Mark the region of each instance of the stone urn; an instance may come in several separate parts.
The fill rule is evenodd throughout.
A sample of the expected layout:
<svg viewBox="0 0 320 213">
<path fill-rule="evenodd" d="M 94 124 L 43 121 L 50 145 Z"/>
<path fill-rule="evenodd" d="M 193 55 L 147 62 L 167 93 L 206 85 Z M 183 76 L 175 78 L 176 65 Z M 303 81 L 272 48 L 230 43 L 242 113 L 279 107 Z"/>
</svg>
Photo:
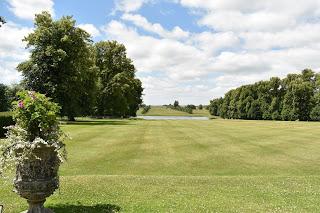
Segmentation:
<svg viewBox="0 0 320 213">
<path fill-rule="evenodd" d="M 54 147 L 49 147 L 44 145 L 34 149 L 32 157 L 23 161 L 17 165 L 16 170 L 16 176 L 14 180 L 14 191 L 22 197 L 26 199 L 29 205 L 29 209 L 23 212 L 30 213 L 53 213 L 53 211 L 49 209 L 44 208 L 44 203 L 46 200 L 46 198 L 53 194 L 53 193 L 59 186 L 58 167 L 59 169 L 60 161 Z"/>
</svg>

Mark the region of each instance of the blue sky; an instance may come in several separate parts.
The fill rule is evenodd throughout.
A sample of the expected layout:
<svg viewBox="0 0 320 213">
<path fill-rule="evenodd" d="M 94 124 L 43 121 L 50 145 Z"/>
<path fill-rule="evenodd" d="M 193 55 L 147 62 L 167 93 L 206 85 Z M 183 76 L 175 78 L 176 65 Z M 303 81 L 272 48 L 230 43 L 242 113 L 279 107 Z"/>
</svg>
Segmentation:
<svg viewBox="0 0 320 213">
<path fill-rule="evenodd" d="M 106 40 L 110 39 L 119 41 L 127 47 L 128 56 L 132 58 L 137 70 L 137 75 L 142 81 L 145 89 L 144 102 L 148 104 L 168 104 L 177 99 L 183 104 L 207 104 L 210 99 L 221 96 L 231 88 L 276 76 L 284 77 L 288 73 L 298 72 L 305 68 L 320 70 L 319 60 L 320 50 L 320 0 L 268 0 L 154 0 L 52 0 L 0 0 L 0 15 L 4 16 L 7 22 L 0 30 L 0 82 L 8 84 L 18 82 L 22 78 L 15 68 L 18 63 L 27 59 L 29 54 L 21 40 L 26 35 L 32 31 L 34 14 L 46 9 L 57 19 L 65 15 L 73 15 L 77 22 L 78 26 L 86 30 L 91 34 L 94 41 Z"/>
</svg>

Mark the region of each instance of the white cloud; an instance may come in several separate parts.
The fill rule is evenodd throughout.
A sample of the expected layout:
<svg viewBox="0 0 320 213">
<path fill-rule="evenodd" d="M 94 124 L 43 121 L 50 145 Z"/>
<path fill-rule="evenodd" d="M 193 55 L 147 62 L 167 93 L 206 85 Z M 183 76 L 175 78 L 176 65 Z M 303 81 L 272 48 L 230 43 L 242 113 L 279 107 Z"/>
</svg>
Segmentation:
<svg viewBox="0 0 320 213">
<path fill-rule="evenodd" d="M 269 31 L 269 30 L 273 31 L 277 31 L 282 29 L 286 27 L 290 27 L 295 26 L 296 22 L 291 16 L 286 16 L 285 14 L 271 13 L 273 12 L 258 11 L 253 13 L 247 14 L 242 13 L 239 11 L 216 11 L 218 12 L 213 12 L 206 15 L 198 22 L 202 25 L 205 25 L 217 30 L 222 31 Z"/>
<path fill-rule="evenodd" d="M 203 9 L 203 17 L 199 20 L 199 24 L 208 26 L 216 30 L 225 31 L 225 30 L 238 31 L 280 31 L 286 28 L 290 28 L 300 23 L 310 19 L 317 18 L 320 14 L 320 0 L 307 0 L 303 1 L 297 0 L 284 0 L 280 1 L 276 0 L 215 0 L 211 1 L 203 0 L 180 0 L 181 5 L 190 8 Z"/>
<path fill-rule="evenodd" d="M 218 52 L 227 48 L 231 48 L 234 49 L 238 48 L 240 44 L 240 40 L 238 36 L 234 33 L 229 31 L 227 32 L 214 33 L 206 31 L 197 34 L 193 34 L 193 36 L 191 40 L 190 39 L 190 43 L 194 43 L 197 47 L 206 52 L 208 55 L 217 54 Z"/>
<path fill-rule="evenodd" d="M 308 47 L 306 46 L 312 47 L 316 44 L 320 42 L 320 33 L 315 33 L 320 31 L 320 23 L 308 24 L 310 23 L 306 23 L 295 27 L 278 32 L 245 32 L 238 34 L 244 41 L 244 48 L 254 50 L 267 50 L 273 48 L 283 48 L 304 47 Z"/>
<path fill-rule="evenodd" d="M 76 27 L 78 27 L 84 30 L 92 35 L 92 37 L 95 37 L 100 36 L 100 32 L 99 29 L 98 29 L 92 24 L 80 24 Z"/>
<path fill-rule="evenodd" d="M 22 27 L 11 22 L 9 22 L 5 24 L 0 28 L 0 71 L 0 82 L 5 83 L 11 83 L 16 82 L 20 79 L 20 75 L 15 69 L 18 64 L 22 61 L 27 59 L 29 55 L 28 51 L 25 49 L 26 43 L 21 40 L 33 30 L 30 28 Z"/>
<path fill-rule="evenodd" d="M 179 79 L 188 79 L 200 76 L 210 71 L 212 63 L 211 58 L 208 58 L 207 54 L 195 47 L 179 41 L 165 38 L 157 38 L 150 36 L 141 35 L 132 28 L 130 28 L 118 21 L 110 21 L 104 29 L 109 39 L 115 39 L 125 44 L 127 48 L 128 54 L 134 61 L 138 71 L 143 72 L 157 71 L 166 73 L 170 78 Z"/>
<path fill-rule="evenodd" d="M 32 29 L 26 27 L 22 27 L 11 22 L 4 24 L 0 29 L 0 57 L 8 57 L 13 58 L 17 60 L 25 59 L 27 51 L 25 49 L 26 43 L 22 41 L 24 37 L 31 33 Z"/>
<path fill-rule="evenodd" d="M 0 83 L 9 84 L 13 83 L 17 83 L 21 80 L 21 76 L 20 73 L 15 70 L 15 69 L 19 63 L 20 62 L 14 61 L 9 61 L 5 59 L 0 58 Z"/>
<path fill-rule="evenodd" d="M 123 20 L 129 21 L 133 23 L 137 26 L 144 29 L 144 30 L 157 34 L 163 38 L 178 39 L 188 38 L 190 33 L 181 29 L 181 28 L 177 26 L 176 25 L 172 31 L 165 30 L 161 25 L 157 23 L 153 24 L 149 22 L 148 21 L 146 18 L 140 15 L 136 14 L 124 14 L 122 17 Z"/>
<path fill-rule="evenodd" d="M 153 1 L 151 0 L 115 0 L 115 11 L 131 12 L 139 10 L 143 5 L 143 4 Z"/>
<path fill-rule="evenodd" d="M 10 6 L 9 5 L 10 9 L 16 16 L 20 18 L 25 19 L 33 20 L 35 16 L 35 14 L 41 13 L 43 11 L 47 11 L 54 15 L 54 7 L 53 9 L 54 4 L 53 0 L 7 0 Z"/>
<path fill-rule="evenodd" d="M 319 9 L 320 2 L 316 0 L 307 0 L 303 1 L 297 0 L 281 0 L 283 1 L 275 0 L 267 0 L 269 1 L 261 0 L 209 0 L 211 1 L 205 0 L 179 0 L 179 3 L 183 6 L 191 8 L 195 8 L 202 9 L 208 11 L 213 11 L 217 10 L 224 11 L 239 11 L 243 13 L 250 13 L 261 10 L 268 11 L 273 11 L 277 13 L 281 12 L 285 13 L 300 14 L 307 14 L 311 15 L 315 14 L 319 14 Z"/>
</svg>

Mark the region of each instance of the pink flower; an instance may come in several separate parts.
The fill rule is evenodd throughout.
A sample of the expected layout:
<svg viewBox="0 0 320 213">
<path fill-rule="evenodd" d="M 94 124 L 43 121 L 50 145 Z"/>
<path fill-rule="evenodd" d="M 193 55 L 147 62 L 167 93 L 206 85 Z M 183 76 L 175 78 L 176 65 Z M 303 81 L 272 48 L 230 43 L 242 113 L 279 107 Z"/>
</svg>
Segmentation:
<svg viewBox="0 0 320 213">
<path fill-rule="evenodd" d="M 18 107 L 22 109 L 24 108 L 24 104 L 22 100 L 21 99 L 18 103 Z"/>
</svg>

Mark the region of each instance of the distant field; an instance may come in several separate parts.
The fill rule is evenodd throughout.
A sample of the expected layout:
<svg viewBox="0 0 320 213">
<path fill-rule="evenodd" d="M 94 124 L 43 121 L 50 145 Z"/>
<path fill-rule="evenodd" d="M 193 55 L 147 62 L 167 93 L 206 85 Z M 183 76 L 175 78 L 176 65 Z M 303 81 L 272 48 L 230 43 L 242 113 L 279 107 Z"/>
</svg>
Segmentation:
<svg viewBox="0 0 320 213">
<path fill-rule="evenodd" d="M 184 112 L 172 109 L 162 106 L 151 106 L 151 109 L 145 114 L 143 114 L 141 113 L 142 109 L 141 107 L 137 113 L 137 115 L 141 115 L 158 116 L 199 116 L 208 117 L 210 116 L 209 111 L 204 109 L 202 110 L 197 110 L 199 109 L 193 110 L 193 114 L 191 114 Z"/>
<path fill-rule="evenodd" d="M 250 121 L 216 119 L 204 121 L 181 120 L 177 121 L 113 120 L 89 120 L 63 125 L 63 129 L 70 134 L 73 140 L 67 141 L 69 160 L 61 168 L 61 189 L 45 203 L 57 212 L 109 212 L 120 208 L 124 212 L 320 212 L 320 123 L 304 122 Z M 26 202 L 12 192 L 11 179 L 6 182 L 0 180 L 0 203 L 5 205 L 6 212 L 19 212 L 27 207 Z"/>
</svg>

